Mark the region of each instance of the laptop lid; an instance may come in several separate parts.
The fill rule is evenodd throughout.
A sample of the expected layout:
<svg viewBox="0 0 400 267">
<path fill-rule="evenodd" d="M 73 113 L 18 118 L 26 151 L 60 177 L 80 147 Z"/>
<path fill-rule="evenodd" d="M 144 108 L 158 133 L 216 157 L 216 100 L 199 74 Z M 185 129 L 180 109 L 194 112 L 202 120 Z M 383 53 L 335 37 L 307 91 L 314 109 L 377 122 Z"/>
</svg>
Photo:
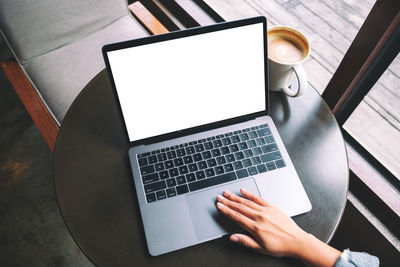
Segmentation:
<svg viewBox="0 0 400 267">
<path fill-rule="evenodd" d="M 266 17 L 259 17 L 232 22 L 229 22 L 159 35 L 103 46 L 104 58 L 123 124 L 131 145 L 152 143 L 251 119 L 258 116 L 268 114 L 268 84 L 266 28 Z"/>
</svg>

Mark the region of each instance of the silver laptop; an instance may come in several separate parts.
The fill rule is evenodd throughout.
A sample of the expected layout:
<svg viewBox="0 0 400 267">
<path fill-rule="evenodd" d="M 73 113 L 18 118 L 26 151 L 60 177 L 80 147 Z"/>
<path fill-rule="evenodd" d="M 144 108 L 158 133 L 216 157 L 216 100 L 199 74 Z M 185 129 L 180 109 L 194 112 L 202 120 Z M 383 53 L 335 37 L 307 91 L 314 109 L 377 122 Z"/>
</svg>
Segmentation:
<svg viewBox="0 0 400 267">
<path fill-rule="evenodd" d="M 237 21 L 223 23 L 103 46 L 103 53 L 117 103 L 130 145 L 128 152 L 149 251 L 151 255 L 155 256 L 217 238 L 240 229 L 216 210 L 216 196 L 226 190 L 239 194 L 239 188 L 245 188 L 262 197 L 291 216 L 311 211 L 311 204 L 291 161 L 272 119 L 268 114 L 268 67 L 267 62 L 266 21 L 265 16 Z"/>
</svg>

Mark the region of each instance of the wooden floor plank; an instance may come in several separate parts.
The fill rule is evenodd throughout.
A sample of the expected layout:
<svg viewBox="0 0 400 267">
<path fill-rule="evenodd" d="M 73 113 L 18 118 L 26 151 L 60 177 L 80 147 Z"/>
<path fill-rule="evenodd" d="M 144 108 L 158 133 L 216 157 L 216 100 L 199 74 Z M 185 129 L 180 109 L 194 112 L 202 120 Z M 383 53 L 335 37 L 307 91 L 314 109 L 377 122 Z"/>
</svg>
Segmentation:
<svg viewBox="0 0 400 267">
<path fill-rule="evenodd" d="M 306 71 L 308 78 L 308 80 L 313 87 L 321 94 L 322 94 L 328 83 L 332 77 L 332 73 L 327 70 L 324 66 L 314 59 L 312 58 L 311 58 L 305 62 L 304 67 Z"/>
<path fill-rule="evenodd" d="M 341 2 L 348 5 L 349 6 L 353 9 L 353 12 L 355 12 L 359 14 L 363 17 L 366 18 L 373 6 L 375 2 L 375 0 L 370 1 L 368 0 L 370 2 L 365 2 L 365 0 L 341 0 L 336 2 Z"/>
<path fill-rule="evenodd" d="M 381 162 L 385 166 L 397 177 L 400 177 L 400 162 L 398 159 L 400 152 L 399 131 L 386 121 L 382 119 L 378 113 L 366 103 L 363 100 L 361 103 L 345 124 L 344 127 L 352 136 Z"/>
</svg>

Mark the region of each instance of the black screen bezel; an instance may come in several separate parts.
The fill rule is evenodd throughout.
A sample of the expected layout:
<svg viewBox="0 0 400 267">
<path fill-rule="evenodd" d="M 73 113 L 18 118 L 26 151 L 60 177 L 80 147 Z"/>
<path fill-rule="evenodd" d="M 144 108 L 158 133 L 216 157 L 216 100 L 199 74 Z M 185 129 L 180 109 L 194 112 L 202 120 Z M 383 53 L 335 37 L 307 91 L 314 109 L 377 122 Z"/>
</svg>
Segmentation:
<svg viewBox="0 0 400 267">
<path fill-rule="evenodd" d="M 268 76 L 268 61 L 266 60 L 267 54 L 267 19 L 263 16 L 259 17 L 257 17 L 222 23 L 179 31 L 136 39 L 107 45 L 103 46 L 102 51 L 107 71 L 111 84 L 120 119 L 124 129 L 127 140 L 131 146 L 155 143 L 192 134 L 209 130 L 234 124 L 250 120 L 260 116 L 264 116 L 269 114 Z M 189 128 L 167 133 L 138 140 L 130 141 L 126 125 L 112 73 L 107 54 L 108 52 L 133 47 L 192 36 L 207 33 L 234 28 L 249 25 L 256 24 L 259 23 L 263 23 L 264 64 L 265 90 L 265 110 L 237 117 L 210 123 Z"/>
</svg>

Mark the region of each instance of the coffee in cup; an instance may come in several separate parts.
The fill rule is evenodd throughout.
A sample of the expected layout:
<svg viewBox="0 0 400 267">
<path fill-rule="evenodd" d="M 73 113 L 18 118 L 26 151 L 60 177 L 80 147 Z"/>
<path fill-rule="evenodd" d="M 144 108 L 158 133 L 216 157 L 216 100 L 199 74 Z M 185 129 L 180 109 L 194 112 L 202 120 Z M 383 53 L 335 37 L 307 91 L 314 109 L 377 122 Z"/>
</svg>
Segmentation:
<svg viewBox="0 0 400 267">
<path fill-rule="evenodd" d="M 310 45 L 306 37 L 296 30 L 288 27 L 279 26 L 268 29 L 267 35 L 268 45 L 269 73 L 269 82 L 270 90 L 275 91 L 281 91 L 281 90 L 290 96 L 299 96 L 304 93 L 308 86 L 307 80 L 307 76 L 303 67 L 302 64 L 308 57 L 310 53 Z M 293 71 L 296 75 L 299 83 L 299 89 L 296 93 L 290 89 L 289 86 L 293 81 Z"/>
</svg>

